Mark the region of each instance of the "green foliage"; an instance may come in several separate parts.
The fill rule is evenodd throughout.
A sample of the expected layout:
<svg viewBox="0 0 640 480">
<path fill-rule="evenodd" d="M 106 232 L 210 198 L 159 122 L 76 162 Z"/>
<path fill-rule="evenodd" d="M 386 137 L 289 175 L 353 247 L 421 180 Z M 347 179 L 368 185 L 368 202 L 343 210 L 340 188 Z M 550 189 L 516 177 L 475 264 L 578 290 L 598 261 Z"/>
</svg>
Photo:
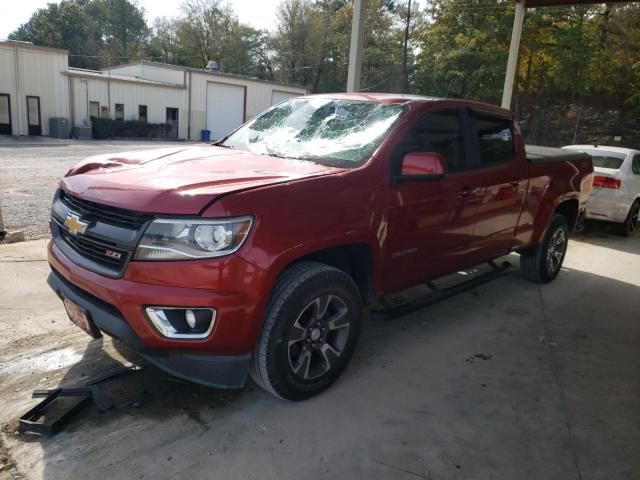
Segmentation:
<svg viewBox="0 0 640 480">
<path fill-rule="evenodd" d="M 343 91 L 346 85 L 353 6 L 351 0 L 282 0 L 277 9 L 277 21 L 272 32 L 259 31 L 241 22 L 225 0 L 184 0 L 179 17 L 156 19 L 152 29 L 147 27 L 142 9 L 132 0 L 65 0 L 38 10 L 10 37 L 42 45 L 69 49 L 71 66 L 94 68 L 144 59 L 202 68 L 212 59 L 226 72 L 303 85 L 315 92 Z M 364 91 L 408 91 L 422 94 L 476 99 L 498 103 L 501 97 L 515 8 L 511 0 L 413 0 L 410 17 L 407 0 L 369 0 L 361 83 Z M 578 103 L 587 97 L 640 114 L 640 4 L 605 4 L 601 5 L 527 9 L 514 96 L 515 105 L 536 106 Z M 405 44 L 407 52 L 406 71 L 404 65 Z"/>
<path fill-rule="evenodd" d="M 63 0 L 59 4 L 51 3 L 45 8 L 39 9 L 34 13 L 28 22 L 20 26 L 9 38 L 29 42 L 39 45 L 70 50 L 69 64 L 74 67 L 96 69 L 106 67 L 111 58 L 111 64 L 121 64 L 141 56 L 147 44 L 149 33 L 142 10 L 128 0 Z"/>
</svg>

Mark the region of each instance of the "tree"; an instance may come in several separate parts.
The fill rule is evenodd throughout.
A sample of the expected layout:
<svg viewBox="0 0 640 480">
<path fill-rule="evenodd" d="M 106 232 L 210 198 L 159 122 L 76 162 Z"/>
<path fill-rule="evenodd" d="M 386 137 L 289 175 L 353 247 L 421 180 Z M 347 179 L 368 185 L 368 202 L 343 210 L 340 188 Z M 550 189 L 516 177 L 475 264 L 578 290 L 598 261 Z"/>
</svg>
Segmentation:
<svg viewBox="0 0 640 480">
<path fill-rule="evenodd" d="M 14 32 L 9 35 L 10 39 L 31 42 L 38 45 L 69 50 L 70 55 L 69 62 L 71 66 L 94 69 L 99 67 L 98 50 L 100 42 L 100 35 L 94 18 L 89 15 L 81 4 L 73 1 L 63 1 L 59 4 L 50 3 L 46 8 L 38 9 L 26 23 L 22 25 Z"/>
</svg>

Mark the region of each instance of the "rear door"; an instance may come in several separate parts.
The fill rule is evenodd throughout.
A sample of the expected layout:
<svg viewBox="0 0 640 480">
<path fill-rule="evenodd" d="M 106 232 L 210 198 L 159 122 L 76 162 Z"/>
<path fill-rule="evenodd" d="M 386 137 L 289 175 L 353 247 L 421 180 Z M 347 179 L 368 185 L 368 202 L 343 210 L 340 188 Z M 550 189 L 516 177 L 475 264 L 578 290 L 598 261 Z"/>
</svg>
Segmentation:
<svg viewBox="0 0 640 480">
<path fill-rule="evenodd" d="M 412 151 L 437 152 L 445 157 L 448 169 L 447 175 L 441 180 L 425 182 L 407 182 L 390 184 L 390 208 L 388 214 L 388 242 L 385 251 L 385 275 L 383 289 L 387 291 L 398 290 L 420 282 L 446 274 L 473 263 L 474 253 L 471 249 L 474 217 L 477 206 L 478 175 L 472 168 L 469 145 L 470 135 L 467 110 L 455 108 L 443 108 L 423 114 L 409 127 L 409 131 L 392 158 L 392 168 L 398 169 L 404 153 Z"/>
<path fill-rule="evenodd" d="M 512 118 L 491 112 L 470 110 L 471 129 L 473 137 L 473 147 L 477 168 L 476 173 L 479 179 L 478 207 L 475 213 L 473 236 L 478 255 L 484 260 L 507 253 L 511 247 L 528 186 L 528 166 L 525 160 L 517 155 L 514 139 Z"/>
<path fill-rule="evenodd" d="M 40 97 L 32 96 L 26 96 L 27 104 L 27 109 L 28 131 L 28 135 L 42 135 L 41 117 L 40 106 Z"/>
</svg>

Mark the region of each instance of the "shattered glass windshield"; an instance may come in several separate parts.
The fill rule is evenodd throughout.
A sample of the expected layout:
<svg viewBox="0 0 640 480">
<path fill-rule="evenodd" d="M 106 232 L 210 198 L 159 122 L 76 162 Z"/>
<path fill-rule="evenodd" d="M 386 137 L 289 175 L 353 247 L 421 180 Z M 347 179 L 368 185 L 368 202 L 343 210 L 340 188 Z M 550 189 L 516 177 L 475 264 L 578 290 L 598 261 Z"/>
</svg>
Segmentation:
<svg viewBox="0 0 640 480">
<path fill-rule="evenodd" d="M 321 98 L 309 98 L 307 99 L 292 99 L 273 108 L 259 116 L 229 136 L 221 145 L 254 153 L 294 159 L 307 160 L 326 165 L 352 168 L 362 165 L 382 142 L 396 121 L 406 109 L 403 105 L 380 104 L 358 101 Z"/>
</svg>

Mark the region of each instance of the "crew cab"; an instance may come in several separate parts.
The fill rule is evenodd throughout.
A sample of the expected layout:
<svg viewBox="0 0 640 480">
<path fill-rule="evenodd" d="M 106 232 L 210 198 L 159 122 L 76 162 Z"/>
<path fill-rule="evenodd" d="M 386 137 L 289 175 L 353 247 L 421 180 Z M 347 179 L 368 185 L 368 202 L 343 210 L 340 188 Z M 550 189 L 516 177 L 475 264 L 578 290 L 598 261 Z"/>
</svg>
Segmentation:
<svg viewBox="0 0 640 480">
<path fill-rule="evenodd" d="M 589 156 L 577 152 L 527 151 L 511 112 L 493 106 L 466 101 L 390 94 L 336 94 L 299 97 L 272 107 L 214 145 L 185 146 L 88 158 L 78 164 L 63 177 L 52 204 L 49 284 L 64 302 L 71 320 L 96 338 L 104 332 L 128 344 L 154 364 L 176 376 L 210 386 L 241 388 L 249 375 L 266 390 L 287 400 L 304 400 L 328 388 L 344 370 L 353 354 L 369 301 L 512 252 L 520 253 L 522 273 L 537 283 L 554 280 L 563 263 L 569 236 L 583 210 L 591 189 L 593 167 Z"/>
</svg>

